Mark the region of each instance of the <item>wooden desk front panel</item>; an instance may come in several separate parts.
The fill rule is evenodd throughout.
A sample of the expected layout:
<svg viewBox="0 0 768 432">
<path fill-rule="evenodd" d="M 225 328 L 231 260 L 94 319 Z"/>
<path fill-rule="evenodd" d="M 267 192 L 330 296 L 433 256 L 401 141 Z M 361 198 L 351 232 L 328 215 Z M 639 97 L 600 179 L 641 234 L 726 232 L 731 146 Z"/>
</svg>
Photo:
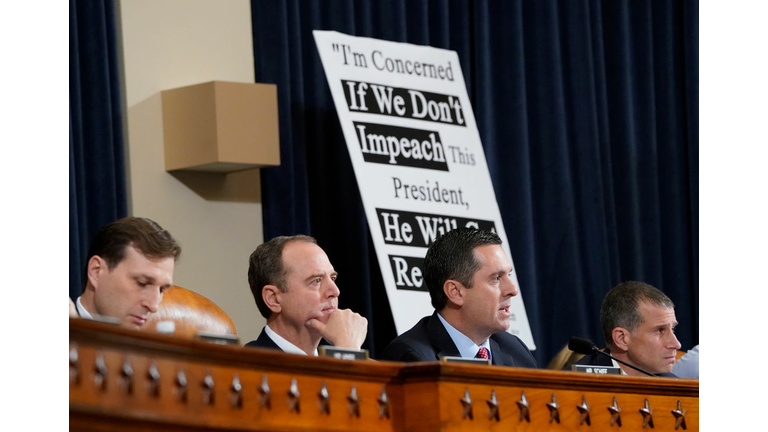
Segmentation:
<svg viewBox="0 0 768 432">
<path fill-rule="evenodd" d="M 643 417 L 639 410 L 644 408 L 644 401 L 648 398 L 655 430 L 675 430 L 676 419 L 671 411 L 677 409 L 677 400 L 681 401 L 682 408 L 687 412 L 685 418 L 688 431 L 698 430 L 698 399 L 690 398 L 622 393 L 543 389 L 539 388 L 508 386 L 467 385 L 456 383 L 444 383 L 439 387 L 441 419 L 441 431 L 539 431 L 543 430 L 560 431 L 588 430 L 601 431 L 613 429 L 623 431 L 643 431 Z M 469 390 L 470 397 L 473 402 L 473 419 L 464 417 L 461 400 L 465 394 L 465 389 Z M 620 412 L 621 427 L 611 422 L 612 416 L 608 408 L 613 404 L 613 397 L 616 397 Z M 529 406 L 529 421 L 521 417 L 517 402 L 522 400 L 523 391 Z M 499 409 L 499 419 L 490 416 L 492 412 L 487 402 L 491 399 L 494 390 Z M 552 403 L 552 394 L 559 406 L 558 416 L 550 421 L 550 410 L 546 405 Z M 576 406 L 582 405 L 583 395 L 589 408 L 589 423 Z"/>
<path fill-rule="evenodd" d="M 117 332 L 116 338 L 109 343 L 70 336 L 70 349 L 75 348 L 78 357 L 75 368 L 70 363 L 70 426 L 72 430 L 154 430 L 161 431 L 198 429 L 273 431 L 395 431 L 393 410 L 379 402 L 384 388 L 388 398 L 399 398 L 400 385 L 392 385 L 400 365 L 371 362 L 349 362 L 331 359 L 309 359 L 277 352 L 238 347 L 213 345 L 208 342 L 165 340 L 159 335 L 150 335 L 147 339 L 120 329 L 108 329 Z M 102 357 L 107 372 L 103 387 L 98 385 L 96 366 L 98 357 Z M 159 375 L 156 395 L 148 373 L 153 363 Z M 289 393 L 293 379 L 299 394 L 298 405 L 293 404 Z M 269 388 L 269 403 L 259 390 L 265 377 Z M 183 372 L 187 384 L 185 392 L 177 383 L 178 372 Z M 328 395 L 327 411 L 323 406 L 320 393 L 324 384 Z M 357 408 L 348 398 L 353 392 L 353 385 L 359 401 Z M 130 380 L 121 372 L 127 363 L 133 372 Z M 236 376 L 242 389 L 239 394 L 233 391 Z M 206 376 L 214 383 L 212 392 L 205 386 Z M 159 342 L 168 344 L 165 349 L 153 343 Z M 123 344 L 126 335 L 131 343 Z"/>
<path fill-rule="evenodd" d="M 234 431 L 461 431 L 606 430 L 629 431 L 651 430 L 641 414 L 646 398 L 653 413 L 653 430 L 698 430 L 698 380 L 596 376 L 580 373 L 482 366 L 462 364 L 367 362 L 353 362 L 324 358 L 309 358 L 273 351 L 215 344 L 117 328 L 106 324 L 74 319 L 70 321 L 70 430 L 117 431 L 142 430 L 152 431 L 211 430 Z M 518 403 L 525 392 L 530 420 L 520 418 Z M 620 410 L 621 428 L 608 410 L 615 396 Z M 103 387 L 98 385 L 97 361 L 102 358 L 106 373 Z M 558 405 L 559 422 L 549 416 L 553 394 Z M 585 397 L 589 410 L 589 424 L 577 408 Z M 297 410 L 289 393 L 294 379 L 299 393 Z M 265 376 L 269 389 L 269 405 L 259 391 Z M 499 419 L 494 416 L 488 403 L 495 391 Z M 674 416 L 679 401 L 685 414 L 685 425 Z M 471 400 L 471 418 L 462 403 L 467 391 Z M 329 396 L 326 411 L 320 393 L 324 384 Z M 148 372 L 154 367 L 160 377 L 155 386 Z M 186 392 L 176 381 L 181 370 L 186 381 Z M 356 408 L 350 401 L 353 385 L 359 402 Z M 239 394 L 232 389 L 236 376 L 241 388 Z M 130 364 L 130 379 L 122 370 Z M 388 403 L 381 402 L 384 389 Z M 212 390 L 204 384 L 207 378 Z"/>
<path fill-rule="evenodd" d="M 433 430 L 450 431 L 589 431 L 617 430 L 622 431 L 661 430 L 698 431 L 699 424 L 698 380 L 684 380 L 664 378 L 636 378 L 620 376 L 594 376 L 582 373 L 450 364 L 441 365 L 424 363 L 405 366 L 403 372 L 403 383 L 405 403 L 405 431 Z M 522 417 L 518 402 L 522 402 L 523 391 L 528 405 L 528 418 Z M 645 408 L 646 398 L 652 415 L 653 429 L 640 410 Z M 612 416 L 610 408 L 615 396 L 620 410 L 619 416 Z M 557 415 L 552 415 L 547 405 L 553 402 L 553 395 L 558 406 Z M 498 410 L 498 420 L 489 403 L 494 393 Z M 589 422 L 577 407 L 582 404 L 586 401 Z M 671 411 L 685 412 L 683 424 Z M 471 401 L 471 414 L 465 409 L 467 392 Z"/>
</svg>

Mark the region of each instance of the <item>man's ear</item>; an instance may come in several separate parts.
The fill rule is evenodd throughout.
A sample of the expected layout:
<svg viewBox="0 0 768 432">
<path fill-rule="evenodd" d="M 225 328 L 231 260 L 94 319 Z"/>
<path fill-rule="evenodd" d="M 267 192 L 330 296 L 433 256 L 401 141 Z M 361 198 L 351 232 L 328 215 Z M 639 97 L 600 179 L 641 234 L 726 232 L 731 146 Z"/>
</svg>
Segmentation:
<svg viewBox="0 0 768 432">
<path fill-rule="evenodd" d="M 93 288 L 98 288 L 99 281 L 103 270 L 107 270 L 108 269 L 106 261 L 97 255 L 93 255 L 89 260 L 87 266 L 87 275 L 88 281 Z"/>
<path fill-rule="evenodd" d="M 628 351 L 628 348 L 631 341 L 631 333 L 626 329 L 621 327 L 617 327 L 613 329 L 612 334 L 613 345 L 619 349 L 623 351 Z"/>
<path fill-rule="evenodd" d="M 280 301 L 280 297 L 281 291 L 277 286 L 273 285 L 265 285 L 262 289 L 262 297 L 265 303 L 270 310 L 274 313 L 280 313 L 282 309 Z"/>
<path fill-rule="evenodd" d="M 463 306 L 465 296 L 464 296 L 466 288 L 458 281 L 449 279 L 444 283 L 443 288 L 444 293 L 447 297 L 448 301 L 459 307 Z"/>
</svg>

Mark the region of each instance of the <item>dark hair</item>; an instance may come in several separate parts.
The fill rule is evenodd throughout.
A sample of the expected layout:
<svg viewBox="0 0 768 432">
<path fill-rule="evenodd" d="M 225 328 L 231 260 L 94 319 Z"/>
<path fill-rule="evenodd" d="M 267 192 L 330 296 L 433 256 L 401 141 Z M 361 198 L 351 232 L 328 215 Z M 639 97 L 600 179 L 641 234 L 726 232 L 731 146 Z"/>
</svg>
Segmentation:
<svg viewBox="0 0 768 432">
<path fill-rule="evenodd" d="M 642 322 L 642 317 L 639 310 L 640 304 L 644 302 L 668 308 L 674 308 L 674 304 L 669 297 L 655 287 L 646 283 L 635 281 L 627 281 L 621 283 L 609 291 L 602 302 L 600 313 L 600 320 L 606 344 L 613 345 L 612 331 L 619 326 L 633 332 Z"/>
<path fill-rule="evenodd" d="M 125 258 L 127 246 L 132 246 L 146 257 L 156 259 L 172 257 L 176 261 L 180 255 L 181 248 L 171 234 L 151 219 L 136 217 L 127 217 L 112 222 L 102 227 L 96 234 L 91 243 L 86 261 L 85 280 L 88 280 L 87 271 L 88 263 L 93 256 L 98 256 L 105 260 L 109 269 L 113 269 Z"/>
<path fill-rule="evenodd" d="M 316 240 L 310 236 L 302 235 L 296 235 L 294 236 L 282 236 L 276 237 L 258 246 L 255 251 L 251 254 L 249 259 L 248 280 L 254 299 L 259 310 L 264 317 L 268 318 L 272 315 L 272 311 L 268 308 L 263 299 L 262 294 L 263 287 L 267 285 L 276 285 L 280 291 L 285 292 L 285 278 L 287 272 L 283 264 L 282 255 L 285 245 L 294 241 L 302 241 L 310 243 L 317 244 Z"/>
<path fill-rule="evenodd" d="M 429 247 L 424 260 L 424 280 L 429 291 L 432 305 L 438 312 L 444 308 L 448 300 L 443 290 L 443 286 L 447 280 L 452 279 L 458 281 L 466 287 L 471 288 L 474 275 L 479 269 L 480 265 L 474 257 L 474 248 L 485 245 L 500 245 L 502 242 L 498 235 L 492 232 L 473 228 L 459 228 L 448 232 L 440 237 Z"/>
</svg>

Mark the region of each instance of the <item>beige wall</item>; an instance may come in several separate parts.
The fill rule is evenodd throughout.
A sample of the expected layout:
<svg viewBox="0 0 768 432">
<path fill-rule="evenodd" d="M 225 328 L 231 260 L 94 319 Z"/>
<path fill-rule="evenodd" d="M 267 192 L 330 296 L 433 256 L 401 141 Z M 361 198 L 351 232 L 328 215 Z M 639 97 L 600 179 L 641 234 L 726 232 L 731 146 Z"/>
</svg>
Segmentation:
<svg viewBox="0 0 768 432">
<path fill-rule="evenodd" d="M 258 312 L 248 288 L 247 278 L 248 256 L 263 239 L 259 176 L 258 170 L 239 173 L 224 180 L 214 177 L 205 184 L 226 188 L 229 183 L 238 183 L 234 196 L 246 189 L 244 197 L 218 200 L 187 185 L 201 182 L 199 177 L 190 180 L 167 173 L 164 168 L 162 117 L 160 91 L 213 80 L 254 82 L 250 4 L 249 0 L 121 0 L 119 4 L 118 18 L 121 29 L 121 48 L 124 102 L 127 114 L 126 141 L 130 215 L 150 217 L 170 231 L 182 246 L 182 254 L 175 271 L 174 282 L 204 295 L 222 307 L 235 321 L 242 343 L 255 339 L 265 322 Z"/>
</svg>

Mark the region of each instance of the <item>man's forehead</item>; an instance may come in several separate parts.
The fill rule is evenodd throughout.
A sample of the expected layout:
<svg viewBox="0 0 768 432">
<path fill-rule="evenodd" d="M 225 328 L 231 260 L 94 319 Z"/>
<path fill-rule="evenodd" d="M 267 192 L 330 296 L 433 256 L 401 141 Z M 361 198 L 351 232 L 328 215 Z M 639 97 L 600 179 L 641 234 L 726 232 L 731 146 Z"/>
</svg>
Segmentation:
<svg viewBox="0 0 768 432">
<path fill-rule="evenodd" d="M 489 265 L 495 267 L 511 268 L 511 264 L 507 258 L 505 253 L 501 245 L 495 244 L 476 246 L 473 251 L 475 259 L 482 267 Z"/>
<path fill-rule="evenodd" d="M 169 263 L 164 263 L 157 266 L 151 266 L 139 267 L 132 269 L 128 269 L 128 276 L 135 279 L 141 279 L 146 281 L 163 285 L 173 285 L 173 266 L 174 264 L 171 258 Z"/>
<path fill-rule="evenodd" d="M 140 272 L 129 274 L 129 278 L 136 280 L 137 282 L 144 283 L 161 287 L 170 287 L 174 285 L 172 277 L 172 274 L 164 275 L 157 275 L 152 273 Z"/>
<path fill-rule="evenodd" d="M 125 251 L 123 259 L 117 265 L 125 261 L 132 261 L 142 263 L 150 262 L 156 264 L 165 264 L 169 262 L 175 263 L 175 260 L 172 256 L 162 257 L 153 256 L 145 254 L 141 249 L 136 248 L 133 244 L 130 244 L 125 247 Z"/>
<path fill-rule="evenodd" d="M 645 301 L 640 301 L 639 308 L 643 322 L 653 325 L 657 325 L 670 323 L 676 326 L 677 322 L 675 315 L 674 307 L 669 307 L 651 302 Z"/>
<path fill-rule="evenodd" d="M 137 249 L 129 245 L 126 249 L 125 257 L 115 266 L 115 271 L 121 269 L 132 277 L 142 277 L 156 279 L 163 279 L 172 280 L 175 265 L 175 261 L 173 257 L 163 257 L 159 258 L 146 256 Z"/>
<path fill-rule="evenodd" d="M 285 245 L 282 254 L 283 266 L 288 274 L 295 272 L 303 274 L 313 274 L 319 272 L 334 272 L 333 268 L 325 252 L 317 245 L 313 243 L 304 241 L 293 241 Z"/>
</svg>

